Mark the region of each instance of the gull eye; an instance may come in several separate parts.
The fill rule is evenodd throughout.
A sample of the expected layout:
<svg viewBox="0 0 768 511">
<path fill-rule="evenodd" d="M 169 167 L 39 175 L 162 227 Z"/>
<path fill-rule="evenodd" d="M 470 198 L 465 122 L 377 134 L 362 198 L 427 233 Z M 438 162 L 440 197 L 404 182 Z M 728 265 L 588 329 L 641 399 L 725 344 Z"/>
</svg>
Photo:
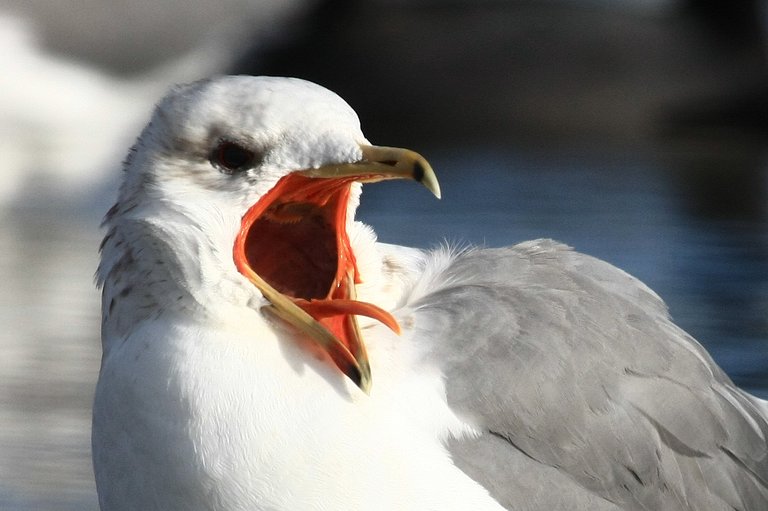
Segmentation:
<svg viewBox="0 0 768 511">
<path fill-rule="evenodd" d="M 256 153 L 240 144 L 229 140 L 221 140 L 213 150 L 210 156 L 211 163 L 224 173 L 229 174 L 246 170 L 253 167 L 256 163 Z"/>
</svg>

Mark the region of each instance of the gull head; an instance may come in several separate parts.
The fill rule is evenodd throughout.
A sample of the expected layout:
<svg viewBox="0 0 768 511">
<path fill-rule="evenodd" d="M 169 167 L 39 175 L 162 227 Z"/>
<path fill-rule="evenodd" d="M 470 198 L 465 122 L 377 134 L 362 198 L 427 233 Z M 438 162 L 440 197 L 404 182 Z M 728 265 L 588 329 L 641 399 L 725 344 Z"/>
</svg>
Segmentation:
<svg viewBox="0 0 768 511">
<path fill-rule="evenodd" d="M 118 201 L 105 218 L 106 231 L 98 277 L 103 287 L 103 343 L 106 352 L 112 339 L 124 337 L 143 320 L 162 312 L 176 306 L 201 317 L 215 313 L 223 304 L 241 302 L 295 328 L 298 333 L 318 344 L 345 375 L 366 391 L 371 383 L 370 368 L 356 316 L 369 316 L 398 331 L 396 320 L 377 305 L 356 300 L 355 286 L 366 278 L 359 271 L 348 233 L 358 203 L 361 183 L 393 179 L 412 179 L 422 183 L 439 198 L 439 187 L 432 169 L 423 157 L 409 150 L 371 145 L 363 136 L 356 113 L 339 96 L 313 83 L 290 78 L 229 76 L 176 87 L 158 105 L 150 121 L 126 159 Z"/>
</svg>

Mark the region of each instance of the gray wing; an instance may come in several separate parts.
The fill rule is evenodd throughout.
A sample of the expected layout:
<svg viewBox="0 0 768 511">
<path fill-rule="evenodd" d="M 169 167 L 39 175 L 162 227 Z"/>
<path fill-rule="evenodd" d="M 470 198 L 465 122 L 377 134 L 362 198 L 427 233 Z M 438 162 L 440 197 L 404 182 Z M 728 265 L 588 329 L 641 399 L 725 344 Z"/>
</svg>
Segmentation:
<svg viewBox="0 0 768 511">
<path fill-rule="evenodd" d="M 429 270 L 417 289 L 433 288 L 430 293 L 412 297 L 408 305 L 415 320 L 415 339 L 425 343 L 425 364 L 438 364 L 445 375 L 448 403 L 460 415 L 479 423 L 484 432 L 478 439 L 452 440 L 448 446 L 457 466 L 486 487 L 499 502 L 510 509 L 768 510 L 768 422 L 759 401 L 738 389 L 698 343 L 671 322 L 661 299 L 643 284 L 613 266 L 550 241 L 540 240 L 502 249 L 469 250 L 457 256 L 439 272 Z"/>
</svg>

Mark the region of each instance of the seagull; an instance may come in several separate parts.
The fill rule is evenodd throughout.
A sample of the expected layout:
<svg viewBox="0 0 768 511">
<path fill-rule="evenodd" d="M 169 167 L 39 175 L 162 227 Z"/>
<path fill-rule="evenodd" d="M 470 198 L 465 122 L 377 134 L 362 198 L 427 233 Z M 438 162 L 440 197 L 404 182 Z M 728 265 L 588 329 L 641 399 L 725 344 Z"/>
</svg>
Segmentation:
<svg viewBox="0 0 768 511">
<path fill-rule="evenodd" d="M 95 476 L 101 511 L 168 510 L 768 510 L 768 403 L 737 388 L 698 342 L 672 323 L 664 303 L 651 289 L 616 267 L 550 240 L 534 240 L 503 248 L 438 248 L 427 251 L 377 242 L 374 231 L 354 218 L 363 184 L 394 179 L 412 179 L 440 197 L 438 179 L 425 158 L 410 150 L 371 145 L 362 133 L 356 113 L 339 96 L 316 84 L 292 78 L 228 76 L 178 86 L 162 99 L 125 161 L 118 201 L 107 214 L 97 279 L 102 289 L 102 363 L 94 401 L 92 439 Z"/>
</svg>

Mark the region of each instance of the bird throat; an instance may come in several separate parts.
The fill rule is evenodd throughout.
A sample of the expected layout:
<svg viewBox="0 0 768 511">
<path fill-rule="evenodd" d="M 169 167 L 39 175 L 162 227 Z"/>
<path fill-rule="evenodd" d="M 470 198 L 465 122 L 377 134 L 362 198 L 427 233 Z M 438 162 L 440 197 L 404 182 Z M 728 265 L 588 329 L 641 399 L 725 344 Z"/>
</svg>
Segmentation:
<svg viewBox="0 0 768 511">
<path fill-rule="evenodd" d="M 234 247 L 234 259 L 238 270 L 251 280 L 283 318 L 291 317 L 291 308 L 285 299 L 305 312 L 342 343 L 356 360 L 365 349 L 355 316 L 362 315 L 376 319 L 398 333 L 399 326 L 391 314 L 372 304 L 356 300 L 356 285 L 362 281 L 347 232 L 347 207 L 353 178 L 313 178 L 294 173 L 284 177 L 245 213 Z M 330 353 L 335 362 L 346 372 L 343 361 Z"/>
<path fill-rule="evenodd" d="M 335 282 L 341 283 L 349 273 L 356 284 L 359 280 L 359 273 L 343 225 L 338 224 L 345 221 L 345 208 L 338 207 L 348 195 L 348 186 L 334 191 L 320 203 L 299 201 L 286 201 L 286 197 L 278 198 L 269 204 L 255 217 L 247 235 L 245 246 L 245 257 L 251 268 L 278 291 L 294 299 L 313 300 L 340 298 Z"/>
</svg>

